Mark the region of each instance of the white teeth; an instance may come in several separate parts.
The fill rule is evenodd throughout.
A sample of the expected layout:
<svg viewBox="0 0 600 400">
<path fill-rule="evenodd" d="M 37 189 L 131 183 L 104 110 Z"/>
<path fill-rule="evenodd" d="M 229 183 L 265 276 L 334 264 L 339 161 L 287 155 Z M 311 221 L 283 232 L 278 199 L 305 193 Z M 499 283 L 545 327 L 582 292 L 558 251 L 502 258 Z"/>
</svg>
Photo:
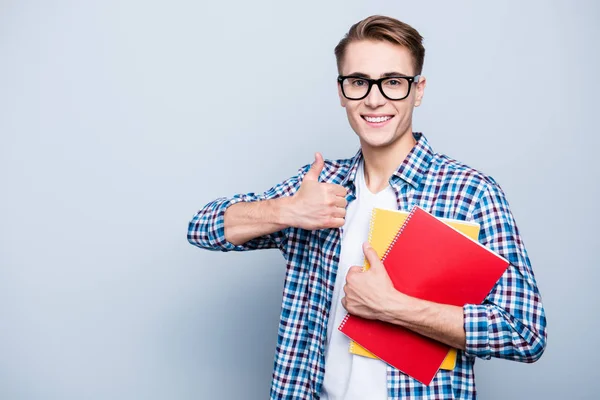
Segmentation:
<svg viewBox="0 0 600 400">
<path fill-rule="evenodd" d="M 391 116 L 375 117 L 370 117 L 364 116 L 365 120 L 372 123 L 377 123 L 384 122 L 392 118 Z"/>
</svg>

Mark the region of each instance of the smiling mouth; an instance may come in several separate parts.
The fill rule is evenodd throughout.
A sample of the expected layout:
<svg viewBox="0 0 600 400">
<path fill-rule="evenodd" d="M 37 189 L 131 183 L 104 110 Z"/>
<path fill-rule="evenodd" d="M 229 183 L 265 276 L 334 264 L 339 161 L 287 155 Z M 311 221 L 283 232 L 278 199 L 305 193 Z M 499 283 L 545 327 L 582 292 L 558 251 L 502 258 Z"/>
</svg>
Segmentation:
<svg viewBox="0 0 600 400">
<path fill-rule="evenodd" d="M 361 115 L 361 116 L 364 120 L 370 124 L 382 124 L 390 120 L 394 117 L 393 115 L 377 116 L 375 117 L 371 116 Z"/>
</svg>

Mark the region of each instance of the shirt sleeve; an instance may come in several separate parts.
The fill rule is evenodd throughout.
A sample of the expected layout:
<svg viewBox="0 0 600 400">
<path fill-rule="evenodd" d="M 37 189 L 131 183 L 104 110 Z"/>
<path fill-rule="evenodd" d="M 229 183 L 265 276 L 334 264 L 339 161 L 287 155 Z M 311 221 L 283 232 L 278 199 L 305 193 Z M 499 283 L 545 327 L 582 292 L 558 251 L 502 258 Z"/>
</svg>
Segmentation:
<svg viewBox="0 0 600 400">
<path fill-rule="evenodd" d="M 475 207 L 473 218 L 481 227 L 479 238 L 480 243 L 508 260 L 510 265 L 482 304 L 468 304 L 463 307 L 464 327 L 466 334 L 466 354 L 485 359 L 495 357 L 524 362 L 534 362 L 540 358 L 546 346 L 546 318 L 540 295 L 526 250 L 502 190 L 498 185 L 490 185 L 485 191 Z"/>
<path fill-rule="evenodd" d="M 225 197 L 218 198 L 210 202 L 197 212 L 189 223 L 187 238 L 190 243 L 204 249 L 216 251 L 244 251 L 261 249 L 278 248 L 284 251 L 287 240 L 287 229 L 258 237 L 240 245 L 235 245 L 226 240 L 224 228 L 224 214 L 228 207 L 240 202 L 253 202 L 293 195 L 299 188 L 302 178 L 310 166 L 299 168 L 298 174 L 280 183 L 261 194 L 250 193 L 242 194 L 237 194 L 229 198 Z"/>
</svg>

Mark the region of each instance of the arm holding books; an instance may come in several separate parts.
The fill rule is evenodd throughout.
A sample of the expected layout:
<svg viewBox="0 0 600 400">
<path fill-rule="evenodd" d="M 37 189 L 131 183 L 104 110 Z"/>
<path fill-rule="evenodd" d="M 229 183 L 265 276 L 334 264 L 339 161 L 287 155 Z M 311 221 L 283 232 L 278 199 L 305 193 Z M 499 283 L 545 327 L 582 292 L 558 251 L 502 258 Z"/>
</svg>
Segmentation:
<svg viewBox="0 0 600 400">
<path fill-rule="evenodd" d="M 495 357 L 525 362 L 534 362 L 543 354 L 546 342 L 546 320 L 540 296 L 526 252 L 501 189 L 497 185 L 486 189 L 475 206 L 472 217 L 481 227 L 479 242 L 508 260 L 510 265 L 482 304 L 467 304 L 462 307 L 435 303 L 405 295 L 394 288 L 383 264 L 373 249 L 365 245 L 363 250 L 372 268 L 362 273 L 361 267 L 352 267 L 347 276 L 343 305 L 349 313 L 371 319 L 377 319 L 404 327 L 464 351 L 468 355 L 487 359 Z"/>
</svg>

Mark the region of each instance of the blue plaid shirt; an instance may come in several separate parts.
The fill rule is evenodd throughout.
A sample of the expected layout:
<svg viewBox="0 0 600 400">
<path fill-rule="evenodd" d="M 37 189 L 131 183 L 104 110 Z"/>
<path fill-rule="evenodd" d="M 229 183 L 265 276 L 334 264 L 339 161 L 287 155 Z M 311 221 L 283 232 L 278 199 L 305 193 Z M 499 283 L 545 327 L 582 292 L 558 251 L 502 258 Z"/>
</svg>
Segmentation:
<svg viewBox="0 0 600 400">
<path fill-rule="evenodd" d="M 408 210 L 416 204 L 438 217 L 475 221 L 480 224 L 479 242 L 508 260 L 511 265 L 482 304 L 468 304 L 463 307 L 467 350 L 458 352 L 456 368 L 452 371 L 440 370 L 428 387 L 390 366 L 387 369 L 387 389 L 389 399 L 474 399 L 476 395 L 473 367 L 476 357 L 487 359 L 494 357 L 524 362 L 534 362 L 543 354 L 546 342 L 546 321 L 541 299 L 526 251 L 503 191 L 493 179 L 450 158 L 433 152 L 424 135 L 415 132 L 416 145 L 390 179 L 390 184 L 397 196 L 397 209 Z M 261 194 L 251 193 L 216 199 L 202 208 L 189 223 L 188 238 L 190 243 L 209 250 L 232 251 L 278 248 L 286 259 L 287 264 L 270 399 L 319 399 L 324 375 L 326 331 L 341 247 L 341 228 L 310 231 L 293 227 L 254 239 L 237 246 L 227 241 L 224 234 L 224 214 L 226 209 L 235 203 L 256 201 L 294 195 L 311 165 L 305 165 L 296 175 Z M 319 181 L 342 185 L 349 190 L 349 202 L 355 199 L 355 176 L 362 154 L 361 150 L 352 158 L 326 162 Z"/>
</svg>

